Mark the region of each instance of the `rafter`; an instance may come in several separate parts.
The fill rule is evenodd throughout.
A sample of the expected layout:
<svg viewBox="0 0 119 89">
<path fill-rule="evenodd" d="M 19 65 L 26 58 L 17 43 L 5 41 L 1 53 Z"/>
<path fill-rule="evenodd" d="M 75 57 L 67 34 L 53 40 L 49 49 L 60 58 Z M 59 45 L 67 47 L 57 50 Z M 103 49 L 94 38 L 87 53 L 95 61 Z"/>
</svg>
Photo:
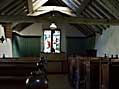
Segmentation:
<svg viewBox="0 0 119 89">
<path fill-rule="evenodd" d="M 15 15 L 15 13 L 21 9 L 22 7 L 23 9 L 24 3 L 21 3 L 21 4 L 11 11 L 6 15 Z"/>
<path fill-rule="evenodd" d="M 97 29 L 95 29 L 98 32 L 102 33 L 103 27 L 97 24 L 97 25 L 92 25 L 95 26 Z M 85 12 L 82 13 L 83 14 L 83 16 L 88 17 L 88 18 L 92 18 L 92 15 L 90 15 L 88 13 Z M 93 17 L 94 18 L 94 17 Z M 97 30 L 98 29 L 98 30 Z"/>
<path fill-rule="evenodd" d="M 16 2 L 8 8 L 1 13 L 3 13 L 7 14 L 8 13 L 14 9 L 21 4 L 22 4 L 22 2 L 24 1 L 20 0 Z"/>
<path fill-rule="evenodd" d="M 114 1 L 115 0 L 98 0 L 99 2 L 103 2 L 105 5 L 106 6 L 110 9 L 112 13 L 115 13 L 115 15 L 119 16 L 119 13 L 118 9 L 115 8 L 113 4 L 114 3 L 110 3 Z"/>
<path fill-rule="evenodd" d="M 80 12 L 81 14 L 87 5 L 88 7 L 88 4 L 92 1 L 90 0 L 83 0 L 79 8 L 76 10 L 78 15 L 80 15 Z"/>
<path fill-rule="evenodd" d="M 103 9 L 102 9 L 97 5 L 93 2 L 91 4 L 97 9 L 104 15 L 105 15 L 106 18 L 110 19 L 109 15 L 107 15 Z"/>
<path fill-rule="evenodd" d="M 111 3 L 109 4 L 112 4 L 117 11 L 118 13 L 119 11 L 118 6 L 119 8 L 119 2 L 116 0 L 107 0 Z"/>
<path fill-rule="evenodd" d="M 1 7 L 0 6 L 0 11 L 1 11 L 5 10 L 3 9 L 9 6 L 8 5 L 14 2 L 16 0 L 7 0 L 3 1 L 3 3 L 0 3 Z M 6 4 L 6 2 L 7 2 L 7 3 Z"/>
<path fill-rule="evenodd" d="M 96 0 L 95 3 L 100 9 L 101 9 L 108 15 L 112 18 L 118 18 L 118 16 L 114 13 L 112 13 L 112 12 L 105 4 L 98 0 Z"/>
</svg>

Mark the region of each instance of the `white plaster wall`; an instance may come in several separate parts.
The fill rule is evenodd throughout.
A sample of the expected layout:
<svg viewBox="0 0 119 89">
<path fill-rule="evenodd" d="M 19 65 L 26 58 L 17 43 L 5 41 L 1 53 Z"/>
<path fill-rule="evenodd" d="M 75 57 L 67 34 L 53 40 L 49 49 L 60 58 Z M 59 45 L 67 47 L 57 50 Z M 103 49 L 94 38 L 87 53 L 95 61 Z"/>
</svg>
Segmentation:
<svg viewBox="0 0 119 89">
<path fill-rule="evenodd" d="M 4 53 L 5 55 L 5 57 L 12 57 L 12 44 L 11 39 L 5 39 L 7 40 L 2 43 L 4 44 L 0 44 L 0 56 L 2 59 Z"/>
<path fill-rule="evenodd" d="M 61 50 L 62 52 L 66 52 L 66 38 L 67 36 L 70 37 L 68 36 L 72 37 L 76 37 L 76 36 L 80 37 L 84 36 L 80 31 L 73 26 L 72 26 L 68 24 L 56 24 L 59 30 L 60 28 L 61 30 Z M 34 35 L 41 36 L 41 52 L 43 49 L 43 29 L 48 29 L 50 25 L 49 23 L 41 23 L 43 24 L 39 23 L 35 23 L 33 24 L 28 27 L 24 29 L 20 32 L 22 35 Z"/>
<path fill-rule="evenodd" d="M 103 34 L 99 37 L 98 38 L 96 42 L 95 48 L 97 49 L 97 56 L 104 56 L 104 54 L 108 54 L 106 55 L 110 57 L 113 53 L 113 57 L 114 56 L 117 54 L 119 55 L 119 26 L 111 26 L 111 27 L 104 31 L 103 30 Z"/>
<path fill-rule="evenodd" d="M 4 29 L 2 25 L 0 25 L 0 38 L 2 35 L 5 39 Z"/>
<path fill-rule="evenodd" d="M 42 24 L 40 23 L 35 23 L 31 25 L 21 31 L 20 33 L 24 35 L 32 35 L 41 36 L 43 33 L 42 28 Z"/>
<path fill-rule="evenodd" d="M 3 57 L 3 54 L 5 54 L 5 57 L 12 57 L 12 44 L 11 39 L 7 39 L 2 43 L 0 43 L 0 57 Z M 0 24 L 0 38 L 2 35 L 5 39 L 4 29 Z"/>
</svg>

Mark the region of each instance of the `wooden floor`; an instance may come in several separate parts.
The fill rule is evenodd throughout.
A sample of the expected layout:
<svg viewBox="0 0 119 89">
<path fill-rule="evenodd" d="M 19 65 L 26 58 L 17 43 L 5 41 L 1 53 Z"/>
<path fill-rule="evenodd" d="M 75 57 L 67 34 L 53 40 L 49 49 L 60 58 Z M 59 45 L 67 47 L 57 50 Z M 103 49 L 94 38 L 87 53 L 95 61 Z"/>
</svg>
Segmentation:
<svg viewBox="0 0 119 89">
<path fill-rule="evenodd" d="M 67 75 L 50 75 L 48 76 L 49 80 L 49 89 L 71 89 L 71 87 L 70 87 Z"/>
<path fill-rule="evenodd" d="M 71 88 L 68 81 L 67 76 L 68 75 L 49 75 L 48 78 L 49 82 L 48 80 L 49 86 L 49 88 L 47 89 L 71 89 Z M 5 79 L 7 80 L 0 80 L 0 89 L 26 89 L 25 84 L 25 80 L 16 81 L 9 79 Z"/>
</svg>

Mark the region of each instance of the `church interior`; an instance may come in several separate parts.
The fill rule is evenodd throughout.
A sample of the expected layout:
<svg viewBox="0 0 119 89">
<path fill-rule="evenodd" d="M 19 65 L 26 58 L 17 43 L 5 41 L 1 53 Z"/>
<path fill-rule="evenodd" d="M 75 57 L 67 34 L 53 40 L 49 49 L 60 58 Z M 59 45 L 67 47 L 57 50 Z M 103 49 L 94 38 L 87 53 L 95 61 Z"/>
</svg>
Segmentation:
<svg viewBox="0 0 119 89">
<path fill-rule="evenodd" d="M 0 89 L 119 89 L 118 83 L 119 79 L 119 37 L 119 8 L 118 10 L 119 4 L 119 0 L 1 0 L 0 5 Z"/>
</svg>

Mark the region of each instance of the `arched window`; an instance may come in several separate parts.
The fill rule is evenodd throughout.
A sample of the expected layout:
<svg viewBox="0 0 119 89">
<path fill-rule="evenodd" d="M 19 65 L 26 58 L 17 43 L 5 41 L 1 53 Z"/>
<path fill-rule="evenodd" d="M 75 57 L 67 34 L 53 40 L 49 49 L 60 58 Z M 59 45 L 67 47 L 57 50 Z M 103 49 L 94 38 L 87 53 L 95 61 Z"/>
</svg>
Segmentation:
<svg viewBox="0 0 119 89">
<path fill-rule="evenodd" d="M 44 38 L 43 36 L 44 44 L 44 50 L 42 50 L 46 53 L 60 53 L 61 51 L 61 31 L 56 29 L 54 30 L 44 30 Z"/>
</svg>

